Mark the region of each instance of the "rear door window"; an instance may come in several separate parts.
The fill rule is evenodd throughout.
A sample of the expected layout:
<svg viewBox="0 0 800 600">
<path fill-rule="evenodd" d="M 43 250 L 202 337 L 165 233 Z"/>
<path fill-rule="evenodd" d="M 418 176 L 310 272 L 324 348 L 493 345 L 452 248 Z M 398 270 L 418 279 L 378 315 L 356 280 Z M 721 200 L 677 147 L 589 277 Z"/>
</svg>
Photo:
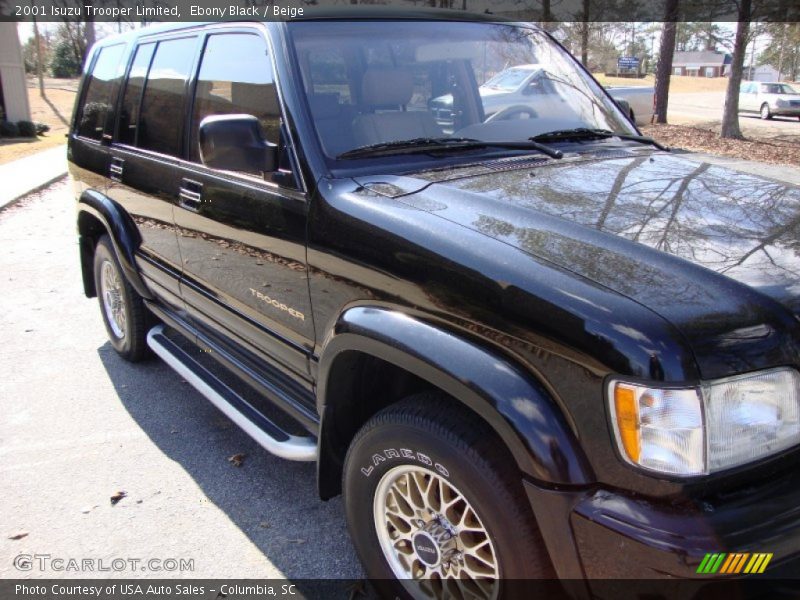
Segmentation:
<svg viewBox="0 0 800 600">
<path fill-rule="evenodd" d="M 139 118 L 137 138 L 137 146 L 172 156 L 180 156 L 182 151 L 183 122 L 186 109 L 186 85 L 194 59 L 196 37 L 159 41 L 147 78 Z"/>
<path fill-rule="evenodd" d="M 77 127 L 77 135 L 97 140 L 101 140 L 105 127 L 107 118 L 113 101 L 112 94 L 119 65 L 125 47 L 122 43 L 114 46 L 105 47 L 100 50 L 87 84 L 87 89 Z"/>
<path fill-rule="evenodd" d="M 136 132 L 138 127 L 141 101 L 144 85 L 155 48 L 155 43 L 149 43 L 138 46 L 129 74 L 120 111 L 118 141 L 132 146 L 136 146 Z"/>
</svg>

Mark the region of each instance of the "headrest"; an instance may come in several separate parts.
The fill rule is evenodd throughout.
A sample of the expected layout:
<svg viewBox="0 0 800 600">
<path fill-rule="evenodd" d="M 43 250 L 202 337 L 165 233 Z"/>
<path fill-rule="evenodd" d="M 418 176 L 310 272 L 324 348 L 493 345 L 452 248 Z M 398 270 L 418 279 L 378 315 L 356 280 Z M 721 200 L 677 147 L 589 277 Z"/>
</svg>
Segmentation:
<svg viewBox="0 0 800 600">
<path fill-rule="evenodd" d="M 308 97 L 309 103 L 314 119 L 328 119 L 336 117 L 340 115 L 339 97 L 339 93 L 326 93 L 322 94 L 310 94 Z"/>
<path fill-rule="evenodd" d="M 371 106 L 406 105 L 411 99 L 413 91 L 413 77 L 410 71 L 392 68 L 371 68 L 365 72 L 362 81 L 362 102 L 366 105 Z"/>
</svg>

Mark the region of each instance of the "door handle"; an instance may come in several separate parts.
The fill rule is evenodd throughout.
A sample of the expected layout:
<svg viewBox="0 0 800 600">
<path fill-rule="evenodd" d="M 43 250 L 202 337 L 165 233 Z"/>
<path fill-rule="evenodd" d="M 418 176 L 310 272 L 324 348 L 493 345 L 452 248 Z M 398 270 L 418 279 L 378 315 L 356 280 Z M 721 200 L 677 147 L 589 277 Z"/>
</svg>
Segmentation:
<svg viewBox="0 0 800 600">
<path fill-rule="evenodd" d="M 202 199 L 202 184 L 198 182 L 187 179 L 182 179 L 179 191 L 179 206 L 185 209 L 196 213 L 200 211 Z"/>
<path fill-rule="evenodd" d="M 122 177 L 124 169 L 124 159 L 116 157 L 112 157 L 110 162 L 109 171 L 109 177 L 114 181 L 122 183 Z"/>
</svg>

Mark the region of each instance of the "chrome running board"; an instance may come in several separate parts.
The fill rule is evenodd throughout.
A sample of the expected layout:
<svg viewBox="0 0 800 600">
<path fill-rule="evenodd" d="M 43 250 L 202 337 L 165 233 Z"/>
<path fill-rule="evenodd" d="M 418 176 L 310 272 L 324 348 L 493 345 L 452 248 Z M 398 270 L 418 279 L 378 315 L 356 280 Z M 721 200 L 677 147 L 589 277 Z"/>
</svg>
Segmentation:
<svg viewBox="0 0 800 600">
<path fill-rule="evenodd" d="M 301 461 L 314 461 L 317 457 L 317 444 L 315 438 L 290 435 L 254 408 L 235 391 L 223 382 L 174 342 L 165 335 L 163 325 L 158 325 L 149 331 L 147 337 L 148 346 L 175 371 L 256 441 L 261 446 L 272 454 L 288 460 Z"/>
</svg>

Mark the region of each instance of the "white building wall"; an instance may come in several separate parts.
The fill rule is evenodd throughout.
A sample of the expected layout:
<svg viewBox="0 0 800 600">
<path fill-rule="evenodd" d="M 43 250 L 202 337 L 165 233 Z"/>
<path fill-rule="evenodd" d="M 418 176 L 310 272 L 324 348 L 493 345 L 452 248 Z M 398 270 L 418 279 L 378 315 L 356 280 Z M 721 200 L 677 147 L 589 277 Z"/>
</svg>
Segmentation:
<svg viewBox="0 0 800 600">
<path fill-rule="evenodd" d="M 768 65 L 762 65 L 754 68 L 753 80 L 757 81 L 766 82 L 773 82 L 778 81 L 778 74 L 777 70 L 772 67 Z"/>
<path fill-rule="evenodd" d="M 30 120 L 30 110 L 27 91 L 25 71 L 16 23 L 8 22 L 0 22 L 0 78 L 2 78 L 2 90 L 6 113 L 6 119 L 10 121 Z"/>
</svg>

